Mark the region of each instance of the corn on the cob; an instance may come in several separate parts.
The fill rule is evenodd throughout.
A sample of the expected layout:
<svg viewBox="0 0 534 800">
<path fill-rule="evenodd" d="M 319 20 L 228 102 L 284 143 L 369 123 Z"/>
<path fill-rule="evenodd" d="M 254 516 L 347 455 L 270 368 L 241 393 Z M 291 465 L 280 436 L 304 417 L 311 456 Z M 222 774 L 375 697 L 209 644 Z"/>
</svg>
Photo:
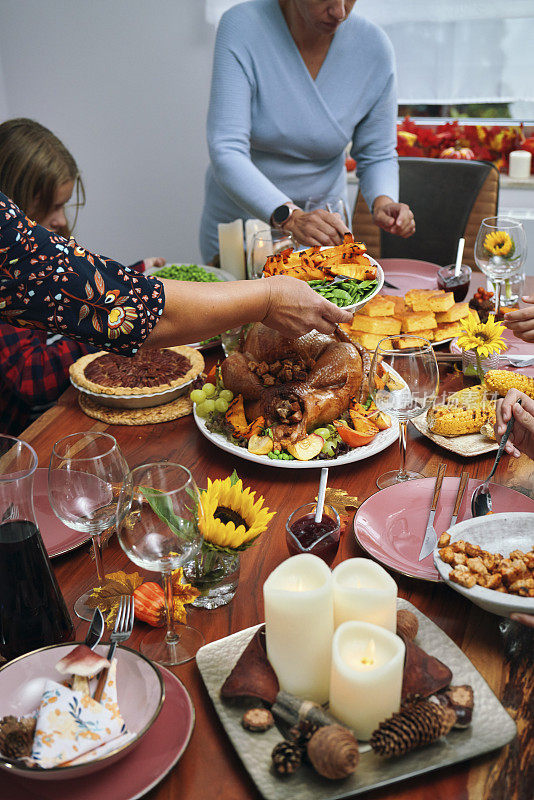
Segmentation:
<svg viewBox="0 0 534 800">
<path fill-rule="evenodd" d="M 484 381 L 489 392 L 496 392 L 502 396 L 506 395 L 507 391 L 512 388 L 518 389 L 530 397 L 534 399 L 534 378 L 507 370 L 489 370 L 484 377 Z"/>
<path fill-rule="evenodd" d="M 491 403 L 485 403 L 481 405 L 440 405 L 432 407 L 427 414 L 427 423 L 429 428 L 433 433 L 445 436 L 455 436 L 479 432 L 482 426 L 487 423 L 493 424 L 495 420 L 495 406 Z"/>
</svg>

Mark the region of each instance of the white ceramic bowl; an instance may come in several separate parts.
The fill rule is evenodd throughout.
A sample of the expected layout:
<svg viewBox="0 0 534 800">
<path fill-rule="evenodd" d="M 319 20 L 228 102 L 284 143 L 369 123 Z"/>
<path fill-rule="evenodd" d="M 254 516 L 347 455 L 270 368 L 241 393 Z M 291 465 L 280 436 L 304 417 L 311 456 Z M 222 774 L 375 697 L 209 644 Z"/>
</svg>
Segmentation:
<svg viewBox="0 0 534 800">
<path fill-rule="evenodd" d="M 504 512 L 466 520 L 448 529 L 451 536 L 451 542 L 462 540 L 479 546 L 486 551 L 508 556 L 511 551 L 518 549 L 528 553 L 534 545 L 534 514 L 526 512 Z M 451 581 L 449 577 L 452 567 L 441 560 L 438 548 L 434 552 L 434 563 L 441 577 L 452 588 L 485 610 L 498 615 L 508 617 L 513 613 L 524 613 L 534 615 L 534 598 L 527 598 L 483 588 L 477 585 L 469 589 Z"/>
<path fill-rule="evenodd" d="M 361 308 L 380 292 L 384 283 L 384 273 L 382 268 L 379 263 L 368 254 L 366 252 L 365 256 L 369 259 L 370 263 L 376 267 L 377 271 L 376 278 L 378 282 L 377 286 L 373 292 L 366 298 L 350 305 L 341 307 L 345 310 L 354 312 Z"/>
<path fill-rule="evenodd" d="M 128 648 L 119 647 L 116 651 L 117 665 L 117 684 L 119 709 L 129 731 L 137 734 L 135 739 L 97 760 L 75 766 L 55 767 L 48 769 L 35 769 L 0 758 L 0 768 L 22 777 L 43 780 L 53 780 L 77 778 L 97 771 L 114 763 L 130 752 L 137 745 L 156 719 L 162 707 L 165 693 L 163 680 L 157 668 L 153 663 L 137 652 Z M 54 645 L 36 650 L 11 661 L 0 669 L 0 718 L 7 715 L 20 716 L 28 715 L 38 708 L 46 680 L 51 679 L 62 682 L 65 678 L 55 670 L 55 664 L 65 655 L 75 647 L 76 642 L 63 645 Z M 106 656 L 108 645 L 96 647 L 96 652 Z"/>
</svg>

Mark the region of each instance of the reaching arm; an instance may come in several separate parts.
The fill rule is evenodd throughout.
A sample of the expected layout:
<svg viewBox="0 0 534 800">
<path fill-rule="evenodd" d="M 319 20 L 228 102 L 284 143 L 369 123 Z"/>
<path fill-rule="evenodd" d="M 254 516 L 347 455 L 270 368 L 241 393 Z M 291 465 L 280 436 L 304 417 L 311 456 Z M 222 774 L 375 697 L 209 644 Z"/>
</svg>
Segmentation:
<svg viewBox="0 0 534 800">
<path fill-rule="evenodd" d="M 261 321 L 288 336 L 298 336 L 314 328 L 322 332 L 331 332 L 337 322 L 351 322 L 352 314 L 339 308 L 316 293 L 304 281 L 282 276 L 259 280 L 201 284 L 175 281 L 160 281 L 132 272 L 126 267 L 80 248 L 73 240 L 69 242 L 28 220 L 13 203 L 0 193 L 0 317 L 12 324 L 57 331 L 62 334 L 123 355 L 133 355 L 145 340 L 151 346 L 163 346 L 196 341 L 248 322 Z"/>
</svg>

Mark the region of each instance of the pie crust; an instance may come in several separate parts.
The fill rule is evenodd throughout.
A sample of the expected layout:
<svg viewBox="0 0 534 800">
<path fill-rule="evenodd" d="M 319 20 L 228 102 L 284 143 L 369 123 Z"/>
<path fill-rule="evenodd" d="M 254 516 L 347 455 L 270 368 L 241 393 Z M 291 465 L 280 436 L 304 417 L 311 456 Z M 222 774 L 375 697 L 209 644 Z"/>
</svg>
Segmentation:
<svg viewBox="0 0 534 800">
<path fill-rule="evenodd" d="M 178 378 L 167 380 L 162 379 L 161 383 L 157 385 L 136 386 L 132 387 L 122 385 L 118 382 L 112 386 L 101 384 L 86 377 L 85 372 L 87 366 L 100 357 L 110 355 L 107 351 L 101 351 L 83 356 L 70 366 L 70 376 L 74 386 L 99 394 L 122 396 L 159 394 L 179 387 L 191 381 L 204 370 L 204 358 L 198 350 L 185 345 L 181 345 L 168 348 L 161 349 L 160 353 L 168 350 L 184 356 L 189 360 L 190 366 L 186 373 Z M 134 360 L 124 356 L 118 356 L 121 360 L 130 361 Z M 150 351 L 146 348 L 142 350 L 143 357 Z"/>
</svg>

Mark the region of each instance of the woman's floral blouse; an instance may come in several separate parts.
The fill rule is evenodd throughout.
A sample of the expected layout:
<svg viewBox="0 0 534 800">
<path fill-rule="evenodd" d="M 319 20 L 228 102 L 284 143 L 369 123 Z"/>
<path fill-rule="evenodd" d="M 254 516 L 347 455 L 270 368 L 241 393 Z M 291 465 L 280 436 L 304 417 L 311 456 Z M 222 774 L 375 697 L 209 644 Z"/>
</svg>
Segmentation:
<svg viewBox="0 0 534 800">
<path fill-rule="evenodd" d="M 13 325 L 50 330 L 123 355 L 134 355 L 162 314 L 165 302 L 163 285 L 157 279 L 146 277 L 112 260 L 86 251 L 72 239 L 68 241 L 28 219 L 5 195 L 0 192 L 0 317 Z"/>
</svg>

